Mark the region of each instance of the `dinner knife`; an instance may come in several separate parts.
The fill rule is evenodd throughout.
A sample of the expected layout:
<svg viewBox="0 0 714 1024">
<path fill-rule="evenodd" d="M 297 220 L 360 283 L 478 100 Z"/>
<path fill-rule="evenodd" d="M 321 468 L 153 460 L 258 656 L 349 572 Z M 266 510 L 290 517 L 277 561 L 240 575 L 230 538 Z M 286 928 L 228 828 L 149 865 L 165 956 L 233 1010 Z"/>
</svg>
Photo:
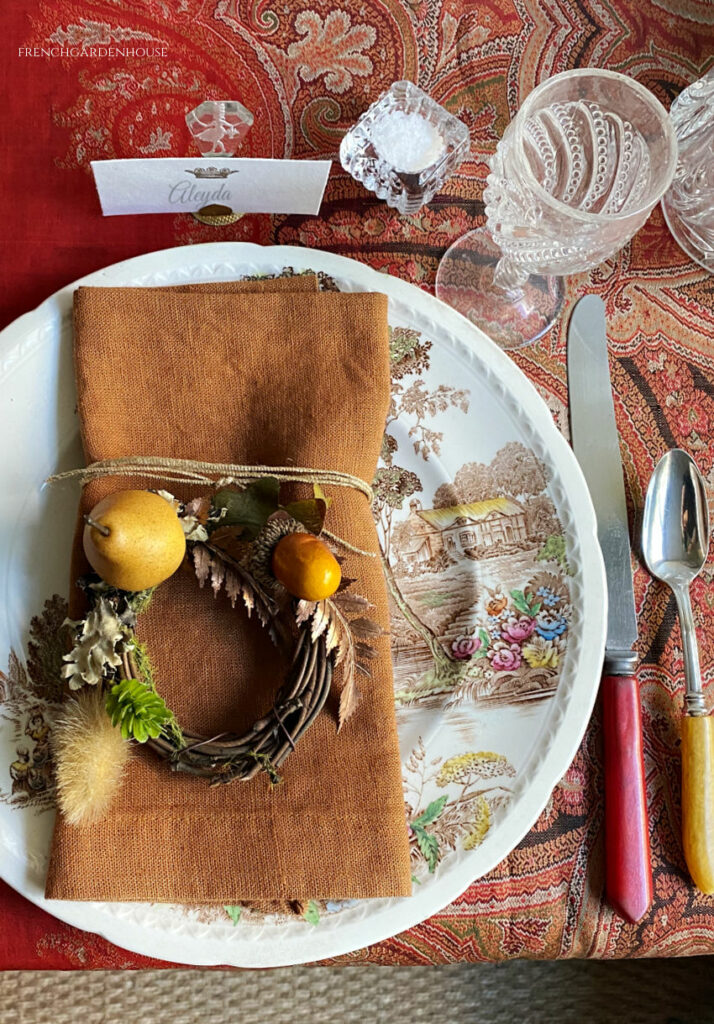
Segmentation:
<svg viewBox="0 0 714 1024">
<path fill-rule="evenodd" d="M 577 303 L 569 323 L 567 359 L 572 447 L 586 479 L 596 513 L 598 537 L 606 569 L 608 605 L 606 645 L 601 690 L 603 716 L 605 793 L 605 891 L 607 900 L 620 915 L 634 923 L 646 913 L 652 901 L 652 873 L 644 769 L 639 687 L 635 675 L 637 629 L 624 484 L 609 368 L 604 304 L 598 295 L 587 295 Z"/>
</svg>

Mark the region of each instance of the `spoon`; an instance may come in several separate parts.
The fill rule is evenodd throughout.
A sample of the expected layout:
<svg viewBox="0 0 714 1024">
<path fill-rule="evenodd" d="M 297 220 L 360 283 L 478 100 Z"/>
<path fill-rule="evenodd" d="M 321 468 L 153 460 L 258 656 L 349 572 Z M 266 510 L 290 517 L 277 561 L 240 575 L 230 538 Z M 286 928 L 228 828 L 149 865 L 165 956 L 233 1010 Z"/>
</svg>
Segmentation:
<svg viewBox="0 0 714 1024">
<path fill-rule="evenodd" d="M 674 449 L 664 455 L 655 468 L 647 490 L 642 530 L 642 545 L 645 562 L 651 574 L 668 585 L 674 594 L 680 620 L 684 657 L 686 714 L 682 721 L 682 822 L 684 854 L 691 876 L 698 888 L 705 893 L 714 893 L 714 718 L 707 714 L 703 693 L 696 636 L 689 591 L 690 586 L 705 564 L 709 545 L 709 527 L 707 501 L 704 481 L 694 460 L 684 450 Z"/>
</svg>

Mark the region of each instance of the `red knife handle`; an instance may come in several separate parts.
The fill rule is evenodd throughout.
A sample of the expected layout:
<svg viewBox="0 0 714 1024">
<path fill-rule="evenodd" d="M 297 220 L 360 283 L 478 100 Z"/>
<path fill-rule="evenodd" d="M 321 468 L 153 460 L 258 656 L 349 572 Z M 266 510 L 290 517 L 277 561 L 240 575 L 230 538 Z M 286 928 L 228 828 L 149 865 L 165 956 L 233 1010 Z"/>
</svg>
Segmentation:
<svg viewBox="0 0 714 1024">
<path fill-rule="evenodd" d="M 640 920 L 650 907 L 652 900 L 652 873 L 644 769 L 639 687 L 635 677 L 607 675 L 602 680 L 603 731 L 604 735 L 606 898 L 619 915 L 632 922 Z"/>
</svg>

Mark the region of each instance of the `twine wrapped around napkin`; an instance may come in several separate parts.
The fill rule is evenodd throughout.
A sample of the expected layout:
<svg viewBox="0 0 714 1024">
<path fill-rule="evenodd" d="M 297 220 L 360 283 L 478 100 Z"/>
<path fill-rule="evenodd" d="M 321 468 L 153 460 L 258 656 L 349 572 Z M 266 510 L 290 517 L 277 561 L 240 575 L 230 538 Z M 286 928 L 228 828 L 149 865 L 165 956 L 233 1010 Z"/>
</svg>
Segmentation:
<svg viewBox="0 0 714 1024">
<path fill-rule="evenodd" d="M 390 394 L 385 295 L 318 292 L 315 276 L 161 289 L 81 287 L 75 295 L 75 365 L 82 436 L 87 462 L 130 455 L 156 455 L 209 461 L 330 468 L 372 480 Z M 336 735 L 336 694 L 286 764 L 283 783 L 271 789 L 265 777 L 218 787 L 172 772 L 149 751 L 138 749 L 109 815 L 97 825 L 71 826 L 57 817 L 46 888 L 47 897 L 76 900 L 145 900 L 204 903 L 409 895 L 411 886 L 388 637 L 382 638 L 356 714 Z M 228 729 L 239 731 L 267 710 L 286 667 L 257 622 L 200 587 L 187 566 L 159 588 L 138 629 L 151 654 L 161 693 L 182 721 L 208 734 Z M 360 548 L 377 553 L 379 544 L 366 496 L 340 487 L 330 511 L 330 528 Z M 343 570 L 360 581 L 354 587 L 376 605 L 373 617 L 388 627 L 387 595 L 378 559 L 349 554 Z M 107 477 L 89 482 L 81 495 L 80 516 L 112 489 L 157 485 L 141 478 Z M 73 554 L 72 579 L 85 570 L 79 521 Z M 72 616 L 81 611 L 81 594 L 72 594 Z M 181 488 L 182 499 L 202 492 L 205 488 Z"/>
</svg>

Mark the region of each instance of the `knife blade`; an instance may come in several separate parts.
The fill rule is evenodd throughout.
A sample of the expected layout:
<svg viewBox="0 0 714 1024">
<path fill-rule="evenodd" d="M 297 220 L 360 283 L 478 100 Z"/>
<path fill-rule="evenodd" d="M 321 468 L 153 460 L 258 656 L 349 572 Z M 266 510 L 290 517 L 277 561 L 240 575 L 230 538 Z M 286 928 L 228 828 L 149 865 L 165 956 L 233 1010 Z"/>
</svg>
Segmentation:
<svg viewBox="0 0 714 1024">
<path fill-rule="evenodd" d="M 609 369 L 604 302 L 596 295 L 587 295 L 576 304 L 568 326 L 567 361 L 572 446 L 587 482 L 596 514 L 599 541 L 606 568 L 608 603 L 607 636 L 601 689 L 605 754 L 605 812 L 606 898 L 624 918 L 635 922 L 645 914 L 652 902 L 652 875 L 645 782 L 639 688 L 634 674 L 638 658 L 633 650 L 638 635 L 630 556 L 630 544 L 622 466 Z"/>
</svg>

